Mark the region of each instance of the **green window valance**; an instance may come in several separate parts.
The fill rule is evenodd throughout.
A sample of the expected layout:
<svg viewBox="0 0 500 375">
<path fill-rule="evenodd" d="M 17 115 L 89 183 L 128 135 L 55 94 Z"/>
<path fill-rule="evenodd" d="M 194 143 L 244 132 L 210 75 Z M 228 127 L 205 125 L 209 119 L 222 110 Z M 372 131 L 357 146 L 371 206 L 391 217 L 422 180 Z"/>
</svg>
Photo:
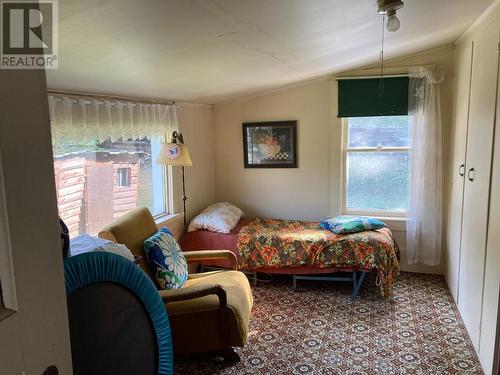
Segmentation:
<svg viewBox="0 0 500 375">
<path fill-rule="evenodd" d="M 393 77 L 391 78 L 383 78 L 383 95 L 380 97 L 380 88 L 381 78 L 357 79 L 338 80 L 338 117 L 359 117 L 408 115 L 408 89 L 409 77 Z"/>
</svg>

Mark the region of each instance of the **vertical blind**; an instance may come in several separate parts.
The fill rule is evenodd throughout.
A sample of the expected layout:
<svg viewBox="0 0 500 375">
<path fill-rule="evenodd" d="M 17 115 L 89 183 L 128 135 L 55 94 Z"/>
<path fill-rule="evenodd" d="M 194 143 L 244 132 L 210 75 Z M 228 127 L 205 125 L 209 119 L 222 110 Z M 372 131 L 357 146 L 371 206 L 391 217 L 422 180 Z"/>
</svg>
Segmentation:
<svg viewBox="0 0 500 375">
<path fill-rule="evenodd" d="M 359 117 L 408 115 L 408 91 L 409 77 L 390 77 L 388 78 L 350 79 L 338 80 L 338 117 Z"/>
</svg>

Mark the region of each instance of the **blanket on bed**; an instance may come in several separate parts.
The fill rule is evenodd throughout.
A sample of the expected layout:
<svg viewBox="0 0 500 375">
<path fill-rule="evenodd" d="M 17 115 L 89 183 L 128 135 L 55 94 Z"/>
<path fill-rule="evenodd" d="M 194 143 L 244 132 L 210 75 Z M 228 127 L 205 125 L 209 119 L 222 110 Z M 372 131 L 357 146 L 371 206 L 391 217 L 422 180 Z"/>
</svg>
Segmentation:
<svg viewBox="0 0 500 375">
<path fill-rule="evenodd" d="M 393 239 L 391 231 L 387 228 L 344 235 L 338 235 L 328 230 L 321 229 L 318 222 L 314 222 L 257 218 L 243 227 L 239 233 L 237 247 L 240 259 L 240 268 L 248 270 L 262 268 L 277 268 L 301 266 L 334 267 L 351 267 L 378 271 L 381 295 L 387 297 L 390 293 L 395 279 L 399 273 L 398 250 Z"/>
</svg>

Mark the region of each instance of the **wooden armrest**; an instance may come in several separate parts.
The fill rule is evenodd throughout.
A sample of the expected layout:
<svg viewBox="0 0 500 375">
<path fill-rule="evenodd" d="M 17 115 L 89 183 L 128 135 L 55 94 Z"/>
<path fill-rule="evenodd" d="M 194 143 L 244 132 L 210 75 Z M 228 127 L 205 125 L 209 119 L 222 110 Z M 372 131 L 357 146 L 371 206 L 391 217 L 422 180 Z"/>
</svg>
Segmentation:
<svg viewBox="0 0 500 375">
<path fill-rule="evenodd" d="M 163 290 L 159 290 L 159 293 L 164 303 L 189 300 L 202 297 L 213 294 L 218 296 L 219 302 L 218 316 L 220 327 L 224 327 L 228 324 L 227 313 L 227 298 L 226 293 L 222 286 L 217 284 L 200 284 L 178 289 Z M 227 330 L 221 328 L 220 333 L 220 338 L 223 343 L 228 342 Z"/>
<path fill-rule="evenodd" d="M 182 252 L 188 262 L 195 261 L 209 260 L 226 259 L 230 260 L 232 269 L 236 270 L 238 266 L 238 261 L 234 253 L 228 250 L 201 250 L 197 251 L 186 251 Z"/>
<path fill-rule="evenodd" d="M 177 289 L 159 290 L 160 296 L 164 302 L 172 302 L 188 300 L 202 297 L 213 294 L 218 296 L 219 300 L 219 307 L 225 309 L 227 306 L 227 299 L 225 290 L 219 285 L 215 284 L 204 284 L 200 285 L 196 285 L 188 287 Z"/>
</svg>

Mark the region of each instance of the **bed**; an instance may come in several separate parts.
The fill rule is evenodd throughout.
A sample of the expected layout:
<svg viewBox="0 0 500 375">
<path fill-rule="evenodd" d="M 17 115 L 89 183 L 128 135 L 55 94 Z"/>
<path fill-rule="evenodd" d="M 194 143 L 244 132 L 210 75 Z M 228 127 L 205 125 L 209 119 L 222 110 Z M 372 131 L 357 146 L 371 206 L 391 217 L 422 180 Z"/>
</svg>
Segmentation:
<svg viewBox="0 0 500 375">
<path fill-rule="evenodd" d="M 185 233 L 180 242 L 181 248 L 185 251 L 208 249 L 229 249 L 238 257 L 240 269 L 246 271 L 293 275 L 293 284 L 296 289 L 297 280 L 317 279 L 319 274 L 324 274 L 321 279 L 326 280 L 349 281 L 353 284 L 352 297 L 356 297 L 360 286 L 367 272 L 377 272 L 377 282 L 380 286 L 380 292 L 383 297 L 390 295 L 393 283 L 399 272 L 399 250 L 393 239 L 391 231 L 387 228 L 344 235 L 338 235 L 328 230 L 319 228 L 318 222 L 270 219 L 264 218 L 248 219 L 242 218 L 229 234 L 200 230 Z M 219 261 L 213 261 L 203 265 L 225 267 L 230 266 Z M 347 277 L 329 274 L 343 272 Z"/>
</svg>

